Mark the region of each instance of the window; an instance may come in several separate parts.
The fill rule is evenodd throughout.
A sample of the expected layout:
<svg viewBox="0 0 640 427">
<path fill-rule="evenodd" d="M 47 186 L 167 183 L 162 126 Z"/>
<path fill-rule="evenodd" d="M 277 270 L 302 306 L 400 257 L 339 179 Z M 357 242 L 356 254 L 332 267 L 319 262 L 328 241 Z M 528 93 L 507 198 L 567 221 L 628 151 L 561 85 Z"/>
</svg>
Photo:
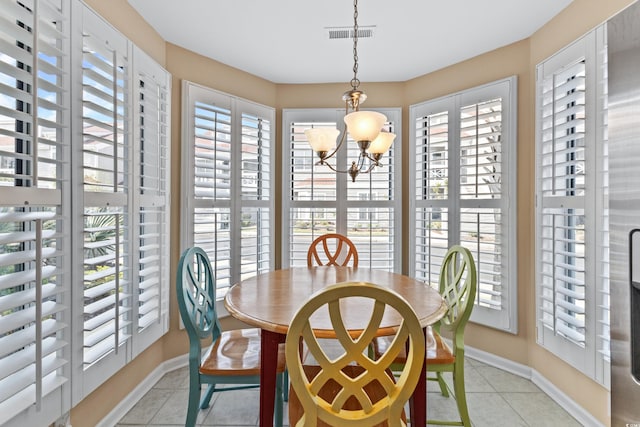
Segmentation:
<svg viewBox="0 0 640 427">
<path fill-rule="evenodd" d="M 471 319 L 476 322 L 515 333 L 517 328 L 515 229 L 516 213 L 516 79 L 514 77 L 410 107 L 412 130 L 409 159 L 413 162 L 410 171 L 411 198 L 410 221 L 414 226 L 415 238 L 410 255 L 411 275 L 437 287 L 440 265 L 449 246 L 460 244 L 470 249 L 474 256 L 478 272 L 478 290 Z"/>
<path fill-rule="evenodd" d="M 608 259 L 609 247 L 608 240 L 606 106 L 606 56 L 604 28 L 600 27 L 539 65 L 537 69 L 537 187 L 536 191 L 537 203 L 536 219 L 537 235 L 536 264 L 537 280 L 537 339 L 540 344 L 600 383 L 608 385 L 609 371 Z"/>
<path fill-rule="evenodd" d="M 271 127 L 275 110 L 184 81 L 183 86 L 183 109 L 187 118 L 184 123 L 183 180 L 183 247 L 200 246 L 208 253 L 213 267 L 219 299 L 222 298 L 231 284 L 273 268 L 273 209 L 274 191 L 271 165 L 273 157 Z"/>
<path fill-rule="evenodd" d="M 73 295 L 78 314 L 74 321 L 81 331 L 74 334 L 75 353 L 83 355 L 74 363 L 73 404 L 77 403 L 146 348 L 168 330 L 169 252 L 169 111 L 170 77 L 168 73 L 88 8 L 74 2 L 78 10 L 73 37 L 75 49 L 82 52 L 73 64 L 72 78 L 76 85 L 72 89 L 82 99 L 82 105 L 74 105 L 76 140 L 83 142 L 75 145 L 74 180 L 78 183 L 74 197 L 75 255 L 84 261 L 76 266 L 74 280 L 79 282 Z"/>
<path fill-rule="evenodd" d="M 169 253 L 168 142 L 170 75 L 82 4 L 74 0 L 6 1 L 0 11 L 0 194 L 0 425 L 49 425 L 168 330 Z"/>
<path fill-rule="evenodd" d="M 359 265 L 389 271 L 400 271 L 400 229 L 401 225 L 400 204 L 400 143 L 402 139 L 399 133 L 400 109 L 379 110 L 388 116 L 387 130 L 397 133 L 396 141 L 381 161 L 382 166 L 367 174 L 360 174 L 353 183 L 347 174 L 333 172 L 328 167 L 315 165 L 317 158 L 307 142 L 304 132 L 306 128 L 327 126 L 336 127 L 339 123 L 344 133 L 343 116 L 345 112 L 331 109 L 313 109 L 309 110 L 283 110 L 283 239 L 283 267 L 307 266 L 307 249 L 315 238 L 322 234 L 336 232 L 348 236 L 356 245 L 359 256 Z M 359 150 L 354 142 L 348 139 L 337 155 L 331 159 L 339 170 L 346 170 L 358 154 Z"/>
<path fill-rule="evenodd" d="M 70 106 L 69 87 L 70 58 L 69 39 L 68 2 L 39 1 L 37 17 L 32 1 L 5 1 L 0 12 L 0 130 L 0 158 L 3 164 L 0 176 L 0 423 L 7 426 L 11 420 L 17 425 L 46 425 L 70 408 L 71 310 L 70 306 L 71 270 L 70 188 L 69 183 L 70 124 L 67 112 Z"/>
</svg>

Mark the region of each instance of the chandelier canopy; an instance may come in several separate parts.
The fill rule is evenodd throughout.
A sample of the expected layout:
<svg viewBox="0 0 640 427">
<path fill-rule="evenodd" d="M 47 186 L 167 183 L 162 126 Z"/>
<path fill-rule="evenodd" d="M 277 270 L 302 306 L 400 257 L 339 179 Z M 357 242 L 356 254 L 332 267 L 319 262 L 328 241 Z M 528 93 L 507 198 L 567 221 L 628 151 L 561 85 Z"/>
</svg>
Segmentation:
<svg viewBox="0 0 640 427">
<path fill-rule="evenodd" d="M 310 146 L 320 159 L 317 164 L 327 166 L 332 170 L 339 173 L 348 173 L 354 182 L 358 174 L 371 172 L 377 166 L 381 166 L 380 159 L 389 149 L 395 138 L 395 134 L 381 130 L 387 121 L 386 115 L 373 111 L 359 111 L 360 104 L 365 101 L 367 97 L 365 93 L 359 89 L 360 82 L 357 76 L 358 68 L 358 56 L 357 52 L 358 34 L 358 9 L 357 0 L 354 0 L 353 56 L 354 60 L 353 71 L 353 77 L 350 83 L 352 89 L 345 92 L 342 98 L 345 102 L 345 113 L 344 120 L 347 130 L 343 133 L 337 145 L 336 140 L 340 132 L 337 128 L 311 128 L 304 131 Z M 347 132 L 359 147 L 359 156 L 347 170 L 339 170 L 327 161 L 336 154 L 345 141 Z"/>
</svg>

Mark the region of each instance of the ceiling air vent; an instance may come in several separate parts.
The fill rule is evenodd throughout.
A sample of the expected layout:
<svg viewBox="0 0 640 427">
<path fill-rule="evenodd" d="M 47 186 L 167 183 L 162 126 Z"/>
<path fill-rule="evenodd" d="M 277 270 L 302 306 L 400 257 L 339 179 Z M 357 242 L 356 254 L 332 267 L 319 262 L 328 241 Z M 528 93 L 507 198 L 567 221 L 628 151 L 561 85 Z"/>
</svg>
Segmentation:
<svg viewBox="0 0 640 427">
<path fill-rule="evenodd" d="M 329 39 L 352 39 L 354 31 L 352 27 L 325 27 L 328 32 Z M 375 26 L 360 26 L 358 29 L 358 38 L 370 38 L 374 36 L 374 32 Z"/>
</svg>

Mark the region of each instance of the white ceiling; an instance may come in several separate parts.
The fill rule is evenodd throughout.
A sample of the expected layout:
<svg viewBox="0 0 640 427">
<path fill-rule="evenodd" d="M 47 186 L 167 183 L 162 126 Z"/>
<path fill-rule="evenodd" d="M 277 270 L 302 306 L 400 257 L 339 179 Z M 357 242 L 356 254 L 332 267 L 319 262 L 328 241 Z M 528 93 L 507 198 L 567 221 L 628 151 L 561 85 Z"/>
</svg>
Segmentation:
<svg viewBox="0 0 640 427">
<path fill-rule="evenodd" d="M 351 39 L 329 40 L 326 27 L 353 27 L 353 2 L 348 0 L 127 0 L 166 41 L 276 83 L 310 83 L 349 82 L 353 76 L 353 48 Z M 363 82 L 405 81 L 528 37 L 567 6 L 572 0 L 363 0 L 358 3 L 358 23 L 360 27 L 375 26 L 373 38 L 360 38 L 358 44 L 359 79 Z"/>
</svg>

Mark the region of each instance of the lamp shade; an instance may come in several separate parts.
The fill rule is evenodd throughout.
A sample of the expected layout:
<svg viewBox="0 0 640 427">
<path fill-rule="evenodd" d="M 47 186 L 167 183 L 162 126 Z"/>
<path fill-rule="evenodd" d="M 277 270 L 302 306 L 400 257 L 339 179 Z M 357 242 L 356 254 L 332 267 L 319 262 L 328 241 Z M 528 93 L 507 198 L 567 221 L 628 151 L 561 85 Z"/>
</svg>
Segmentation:
<svg viewBox="0 0 640 427">
<path fill-rule="evenodd" d="M 355 141 L 372 141 L 376 138 L 387 119 L 385 115 L 378 112 L 370 111 L 356 111 L 346 115 L 344 118 L 349 133 Z"/>
<path fill-rule="evenodd" d="M 382 131 L 379 134 L 371 143 L 368 150 L 372 154 L 383 154 L 387 152 L 392 144 L 396 136 L 394 133 Z"/>
<path fill-rule="evenodd" d="M 334 149 L 337 137 L 341 131 L 335 128 L 311 128 L 309 129 L 305 129 L 304 132 L 311 147 L 314 152 L 328 152 Z"/>
</svg>

